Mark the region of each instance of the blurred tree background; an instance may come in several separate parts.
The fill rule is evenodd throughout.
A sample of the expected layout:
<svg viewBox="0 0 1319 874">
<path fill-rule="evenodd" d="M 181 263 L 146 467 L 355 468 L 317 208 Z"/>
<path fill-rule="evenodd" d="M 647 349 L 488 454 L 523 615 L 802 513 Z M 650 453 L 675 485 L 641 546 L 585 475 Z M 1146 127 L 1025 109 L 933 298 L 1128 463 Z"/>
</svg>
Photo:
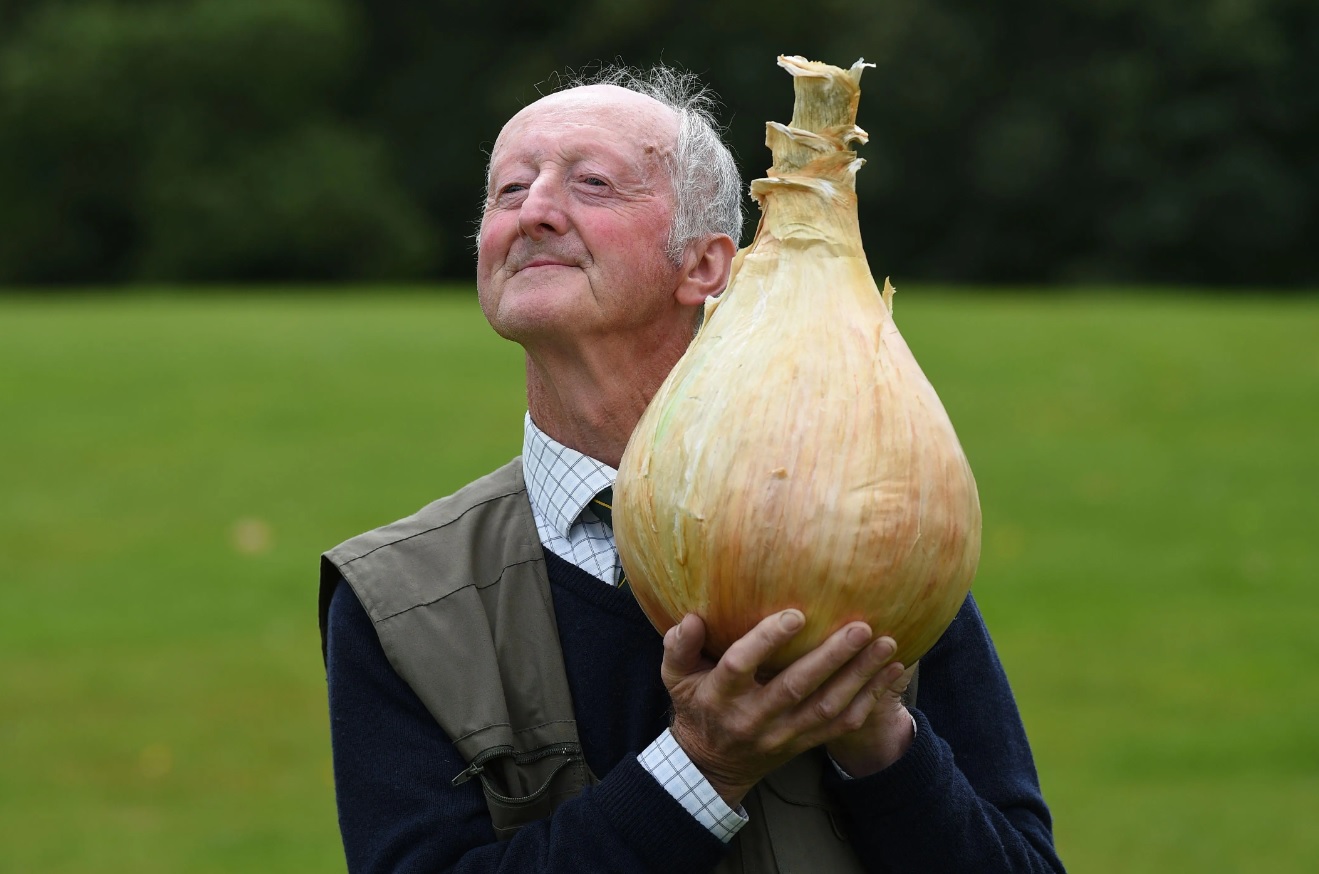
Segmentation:
<svg viewBox="0 0 1319 874">
<path fill-rule="evenodd" d="M 553 6 L 348 0 L 1 0 L 0 5 L 0 284 L 48 287 L 145 282 L 471 279 L 473 222 L 480 200 L 486 153 L 504 119 L 554 85 L 555 74 L 617 60 L 643 67 L 660 60 L 697 73 L 722 96 L 729 139 L 747 181 L 767 168 L 763 122 L 791 116 L 791 83 L 773 61 L 782 52 L 846 65 L 863 56 L 877 65 L 864 78 L 860 123 L 872 134 L 859 184 L 867 250 L 877 271 L 912 280 L 1055 284 L 1134 281 L 1297 288 L 1319 286 L 1319 86 L 1319 6 L 1308 0 L 1026 0 L 1000 5 L 958 0 L 888 0 L 863 6 L 820 0 L 807 6 L 733 0 L 700 10 L 669 0 L 562 0 Z"/>
</svg>

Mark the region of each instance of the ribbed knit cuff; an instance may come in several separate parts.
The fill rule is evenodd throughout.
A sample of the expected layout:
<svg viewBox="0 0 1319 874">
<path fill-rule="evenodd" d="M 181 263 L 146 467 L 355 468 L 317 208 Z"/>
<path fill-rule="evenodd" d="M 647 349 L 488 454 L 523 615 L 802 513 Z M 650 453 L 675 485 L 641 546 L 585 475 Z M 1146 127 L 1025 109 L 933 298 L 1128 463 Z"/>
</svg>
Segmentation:
<svg viewBox="0 0 1319 874">
<path fill-rule="evenodd" d="M 645 770 L 634 756 L 626 756 L 592 791 L 606 818 L 621 837 L 654 872 L 709 870 L 723 855 L 727 847 L 697 820 L 652 776 Z"/>
</svg>

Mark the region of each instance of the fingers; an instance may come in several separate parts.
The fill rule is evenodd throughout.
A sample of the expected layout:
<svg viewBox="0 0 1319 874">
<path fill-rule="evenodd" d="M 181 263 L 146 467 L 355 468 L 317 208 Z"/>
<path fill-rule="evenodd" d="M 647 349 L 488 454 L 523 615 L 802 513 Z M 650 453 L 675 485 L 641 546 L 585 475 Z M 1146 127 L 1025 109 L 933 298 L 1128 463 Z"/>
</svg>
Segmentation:
<svg viewBox="0 0 1319 874">
<path fill-rule="evenodd" d="M 897 647 L 891 637 L 868 638 L 869 629 L 861 622 L 838 631 L 814 652 L 800 660 L 801 675 L 794 675 L 800 664 L 794 664 L 776 679 L 780 704 L 789 708 L 784 723 L 784 731 L 817 742 L 827 742 L 838 735 L 858 730 L 895 685 L 904 682 L 904 667 L 891 661 Z"/>
<path fill-rule="evenodd" d="M 893 662 L 884 667 L 829 727 L 829 732 L 837 732 L 832 739 L 826 737 L 825 742 L 832 757 L 852 777 L 862 777 L 886 768 L 905 754 L 915 737 L 914 719 L 901 700 L 901 693 L 909 682 L 913 669 L 907 669 L 901 663 Z"/>
<path fill-rule="evenodd" d="M 891 659 L 897 648 L 891 637 L 873 639 L 868 624 L 855 621 L 838 630 L 821 645 L 805 655 L 782 672 L 769 685 L 769 689 L 778 705 L 786 709 L 797 706 L 814 696 L 813 704 L 819 717 L 826 720 L 841 713 L 859 693 Z"/>
<path fill-rule="evenodd" d="M 896 680 L 888 686 L 891 693 L 900 698 L 905 695 L 918 666 L 919 661 L 906 668 L 904 668 Z"/>
<path fill-rule="evenodd" d="M 853 731 L 861 728 L 878 709 L 890 686 L 902 676 L 902 666 L 898 662 L 886 666 L 856 695 L 844 707 L 834 721 L 837 726 L 845 731 Z"/>
<path fill-rule="evenodd" d="M 887 698 L 895 702 L 900 702 L 902 693 L 909 681 L 910 671 L 906 669 L 903 664 L 896 662 L 890 662 L 883 667 L 867 685 L 864 697 L 869 697 L 877 702 Z"/>
<path fill-rule="evenodd" d="M 755 678 L 763 663 L 775 652 L 795 636 L 805 626 L 805 617 L 799 610 L 789 609 L 766 617 L 749 632 L 731 645 L 721 658 L 711 677 L 719 692 L 726 694 L 735 694 L 756 684 Z"/>
<path fill-rule="evenodd" d="M 850 623 L 765 683 L 756 678 L 767 659 L 805 628 L 805 616 L 795 608 L 768 616 L 728 648 L 717 664 L 701 654 L 707 635 L 702 619 L 690 614 L 665 634 L 662 674 L 675 709 L 670 731 L 689 756 L 725 798 L 737 797 L 770 770 L 810 747 L 832 743 L 859 769 L 879 760 L 873 748 L 898 748 L 885 740 L 889 735 L 864 726 L 889 705 L 883 703 L 910 678 L 901 665 L 892 661 L 897 648 L 891 637 L 872 638 L 871 628 L 864 622 Z"/>
</svg>

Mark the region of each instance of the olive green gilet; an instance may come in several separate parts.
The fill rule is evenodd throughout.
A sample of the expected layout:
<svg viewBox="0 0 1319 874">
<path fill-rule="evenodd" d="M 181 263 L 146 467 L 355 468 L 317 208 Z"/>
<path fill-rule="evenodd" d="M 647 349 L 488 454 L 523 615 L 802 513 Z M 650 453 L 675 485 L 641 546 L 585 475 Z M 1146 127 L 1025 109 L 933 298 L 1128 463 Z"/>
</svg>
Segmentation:
<svg viewBox="0 0 1319 874">
<path fill-rule="evenodd" d="M 508 840 L 523 824 L 548 816 L 563 802 L 597 781 L 582 756 L 560 645 L 545 562 L 518 458 L 493 473 L 399 521 L 346 541 L 322 556 L 320 614 L 323 645 L 330 596 L 340 574 L 352 588 L 374 624 L 388 660 L 438 722 L 470 766 L 451 780 L 455 786 L 479 777 L 497 837 Z M 817 750 L 793 760 L 761 781 L 742 802 L 749 818 L 716 871 L 722 874 L 847 874 L 864 870 L 844 836 L 842 818 L 823 786 L 824 754 Z"/>
</svg>

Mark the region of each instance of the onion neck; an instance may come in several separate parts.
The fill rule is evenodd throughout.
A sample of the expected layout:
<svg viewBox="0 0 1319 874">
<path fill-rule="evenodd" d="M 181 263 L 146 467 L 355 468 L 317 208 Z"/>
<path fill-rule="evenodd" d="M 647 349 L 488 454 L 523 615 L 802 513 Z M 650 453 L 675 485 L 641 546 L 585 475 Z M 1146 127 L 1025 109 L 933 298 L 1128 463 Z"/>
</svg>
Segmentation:
<svg viewBox="0 0 1319 874">
<path fill-rule="evenodd" d="M 767 177 L 753 181 L 750 191 L 761 205 L 762 217 L 753 248 L 774 240 L 791 246 L 825 244 L 833 255 L 863 256 L 857 215 L 855 175 L 862 164 L 850 145 L 868 140 L 866 133 L 854 124 L 860 95 L 859 80 L 866 63 L 859 61 L 848 70 L 794 57 L 780 57 L 779 64 L 794 76 L 795 104 L 791 124 L 768 123 L 766 141 L 774 157 Z"/>
<path fill-rule="evenodd" d="M 868 135 L 855 124 L 860 95 L 860 76 L 865 66 L 874 66 L 859 61 L 848 70 L 795 57 L 779 57 L 779 64 L 793 75 L 795 99 L 792 121 L 786 126 L 773 122 L 767 125 L 767 146 L 772 150 L 774 162 L 769 175 L 778 176 L 806 172 L 823 157 L 839 151 L 848 152 L 851 161 L 851 142 L 867 142 Z"/>
</svg>

